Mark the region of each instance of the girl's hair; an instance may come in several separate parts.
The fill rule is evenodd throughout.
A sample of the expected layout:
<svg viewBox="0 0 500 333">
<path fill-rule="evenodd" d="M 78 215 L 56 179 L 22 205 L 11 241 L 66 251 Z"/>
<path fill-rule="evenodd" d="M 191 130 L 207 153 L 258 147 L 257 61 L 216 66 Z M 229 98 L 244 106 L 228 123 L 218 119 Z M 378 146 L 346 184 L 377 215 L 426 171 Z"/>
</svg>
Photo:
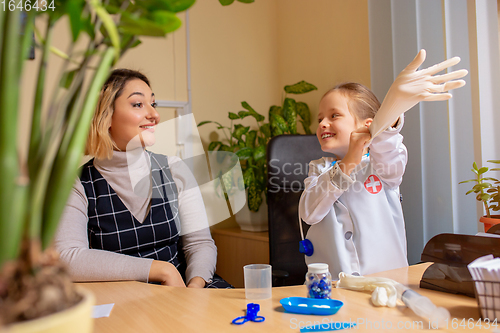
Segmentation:
<svg viewBox="0 0 500 333">
<path fill-rule="evenodd" d="M 127 69 L 116 69 L 111 72 L 109 77 L 101 89 L 96 110 L 93 117 L 85 149 L 85 154 L 101 159 L 107 158 L 110 159 L 113 154 L 113 149 L 118 149 L 109 132 L 114 111 L 115 100 L 121 95 L 126 84 L 130 81 L 135 79 L 139 79 L 143 81 L 150 87 L 149 81 L 147 77 L 138 71 Z"/>
<path fill-rule="evenodd" d="M 374 93 L 369 88 L 359 83 L 349 82 L 339 84 L 325 93 L 323 97 L 334 91 L 337 91 L 349 98 L 348 106 L 351 113 L 357 120 L 364 120 L 368 118 L 373 118 L 381 105 Z"/>
</svg>

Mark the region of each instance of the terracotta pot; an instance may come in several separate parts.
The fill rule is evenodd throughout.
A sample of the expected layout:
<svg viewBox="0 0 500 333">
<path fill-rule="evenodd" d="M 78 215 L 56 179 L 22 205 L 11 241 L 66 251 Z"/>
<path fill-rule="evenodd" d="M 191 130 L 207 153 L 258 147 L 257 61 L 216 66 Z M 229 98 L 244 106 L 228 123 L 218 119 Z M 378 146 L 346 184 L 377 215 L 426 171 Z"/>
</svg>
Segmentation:
<svg viewBox="0 0 500 333">
<path fill-rule="evenodd" d="M 486 233 L 493 225 L 498 224 L 500 224 L 500 215 L 491 215 L 490 219 L 486 216 L 482 216 L 479 221 L 483 223 L 484 223 L 484 228 Z"/>
<path fill-rule="evenodd" d="M 92 314 L 94 303 L 94 298 L 93 294 L 86 290 L 79 287 L 78 292 L 84 297 L 79 303 L 72 307 L 63 311 L 40 318 L 23 322 L 13 324 L 5 327 L 3 332 L 8 333 L 65 333 L 69 332 L 76 333 L 89 333 L 93 332 L 93 321 Z"/>
</svg>

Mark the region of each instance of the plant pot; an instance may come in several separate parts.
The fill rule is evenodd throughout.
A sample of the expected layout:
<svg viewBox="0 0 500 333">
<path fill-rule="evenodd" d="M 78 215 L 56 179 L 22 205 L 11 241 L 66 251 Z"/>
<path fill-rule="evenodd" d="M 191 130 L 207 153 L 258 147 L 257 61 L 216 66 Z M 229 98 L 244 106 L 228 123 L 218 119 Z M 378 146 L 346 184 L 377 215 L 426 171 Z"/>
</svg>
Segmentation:
<svg viewBox="0 0 500 333">
<path fill-rule="evenodd" d="M 491 215 L 490 219 L 486 216 L 482 216 L 479 221 L 483 223 L 485 232 L 487 232 L 493 225 L 500 224 L 500 215 Z"/>
<path fill-rule="evenodd" d="M 5 333 L 65 333 L 69 332 L 76 333 L 91 333 L 93 330 L 93 321 L 92 314 L 94 302 L 95 302 L 93 294 L 82 288 L 78 288 L 78 292 L 82 295 L 82 299 L 79 303 L 68 309 L 40 318 L 23 322 L 16 323 L 5 327 Z"/>
<path fill-rule="evenodd" d="M 268 208 L 267 204 L 265 200 L 265 196 L 263 193 L 263 201 L 258 211 L 256 212 L 250 211 L 247 204 L 244 205 L 242 209 L 235 214 L 236 221 L 240 227 L 242 231 L 262 232 L 268 230 Z"/>
</svg>

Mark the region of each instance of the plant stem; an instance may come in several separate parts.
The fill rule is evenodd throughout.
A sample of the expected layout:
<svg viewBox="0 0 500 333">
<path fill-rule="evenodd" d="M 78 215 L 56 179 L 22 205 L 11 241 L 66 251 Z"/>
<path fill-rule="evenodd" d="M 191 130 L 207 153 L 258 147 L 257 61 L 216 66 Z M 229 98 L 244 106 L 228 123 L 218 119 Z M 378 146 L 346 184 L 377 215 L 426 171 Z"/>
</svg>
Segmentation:
<svg viewBox="0 0 500 333">
<path fill-rule="evenodd" d="M 19 71 L 20 67 L 18 62 L 24 60 L 19 56 L 20 44 L 19 40 L 20 28 L 20 12 L 16 10 L 14 11 L 8 11 L 2 15 L 3 17 L 1 54 L 0 73 L 0 154 L 2 157 L 0 161 L 0 174 L 2 177 L 2 185 L 0 188 L 0 267 L 5 261 L 14 257 L 17 252 L 16 246 L 18 242 L 13 235 L 15 234 L 14 229 L 23 223 L 17 221 L 13 221 L 13 217 L 18 215 L 13 212 L 13 193 L 15 193 L 19 167 L 17 151 L 18 99 L 20 76 Z"/>
<path fill-rule="evenodd" d="M 69 146 L 63 151 L 59 150 L 50 179 L 50 185 L 47 189 L 47 193 L 44 208 L 42 232 L 42 244 L 43 248 L 48 246 L 56 229 L 67 199 L 77 175 L 76 175 L 82 156 L 90 125 L 99 96 L 99 92 L 108 76 L 116 51 L 113 47 L 109 47 L 104 54 L 96 72 L 87 91 L 78 124 L 71 136 Z"/>
<path fill-rule="evenodd" d="M 50 46 L 52 37 L 53 25 L 52 19 L 49 17 L 47 21 L 47 27 L 46 36 L 39 68 L 33 110 L 30 139 L 28 161 L 30 178 L 34 178 L 35 171 L 38 167 L 38 162 L 39 150 L 42 139 L 41 128 L 42 108 L 44 89 L 48 58 L 50 54 Z"/>
<path fill-rule="evenodd" d="M 482 200 L 486 211 L 486 215 L 489 219 L 491 217 L 490 214 L 487 201 Z M 483 183 L 483 179 L 481 177 L 482 174 L 478 173 L 477 178 L 478 178 L 477 183 L 477 184 L 481 184 Z M 481 199 L 484 194 L 484 189 L 482 186 L 480 189 L 481 197 Z"/>
</svg>

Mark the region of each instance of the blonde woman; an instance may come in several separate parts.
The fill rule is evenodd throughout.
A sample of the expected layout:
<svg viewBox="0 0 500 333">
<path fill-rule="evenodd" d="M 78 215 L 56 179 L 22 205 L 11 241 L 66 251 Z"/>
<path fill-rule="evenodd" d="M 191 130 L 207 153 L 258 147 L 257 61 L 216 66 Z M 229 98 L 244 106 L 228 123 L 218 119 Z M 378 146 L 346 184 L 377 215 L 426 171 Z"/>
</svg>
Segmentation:
<svg viewBox="0 0 500 333">
<path fill-rule="evenodd" d="M 55 244 L 75 281 L 97 281 L 134 280 L 159 283 L 171 286 L 200 288 L 204 287 L 227 288 L 232 286 L 214 274 L 216 263 L 216 247 L 211 237 L 202 197 L 189 170 L 179 158 L 155 154 L 144 149 L 156 142 L 154 133 L 160 117 L 156 109 L 155 97 L 146 76 L 139 72 L 126 69 L 118 69 L 113 71 L 102 88 L 86 146 L 86 154 L 93 157 L 82 169 L 68 202 L 55 239 Z M 139 173 L 143 179 L 137 184 L 133 184 L 130 175 Z"/>
</svg>

